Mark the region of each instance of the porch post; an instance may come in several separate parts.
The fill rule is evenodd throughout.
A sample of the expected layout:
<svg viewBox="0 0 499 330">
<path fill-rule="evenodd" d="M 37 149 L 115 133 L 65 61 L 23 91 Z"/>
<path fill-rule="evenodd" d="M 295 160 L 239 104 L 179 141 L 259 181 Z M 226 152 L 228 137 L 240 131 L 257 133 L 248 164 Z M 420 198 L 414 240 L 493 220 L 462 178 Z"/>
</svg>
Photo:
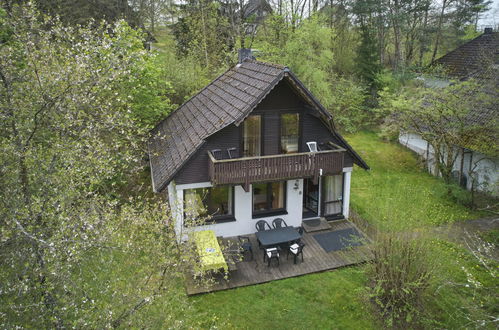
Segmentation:
<svg viewBox="0 0 499 330">
<path fill-rule="evenodd" d="M 345 168 L 343 169 L 344 173 L 344 177 L 343 196 L 342 200 L 343 202 L 343 215 L 347 220 L 349 216 L 349 211 L 350 193 L 350 189 L 351 175 L 352 169 L 351 167 L 349 168 Z"/>
</svg>

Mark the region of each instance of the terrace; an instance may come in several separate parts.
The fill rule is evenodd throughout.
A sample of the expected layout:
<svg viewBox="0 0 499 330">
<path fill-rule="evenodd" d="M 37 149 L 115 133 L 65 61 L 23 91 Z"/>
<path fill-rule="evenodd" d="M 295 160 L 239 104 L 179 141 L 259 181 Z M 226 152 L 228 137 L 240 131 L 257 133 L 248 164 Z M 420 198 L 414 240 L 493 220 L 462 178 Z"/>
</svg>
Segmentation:
<svg viewBox="0 0 499 330">
<path fill-rule="evenodd" d="M 187 294 L 192 295 L 229 289 L 256 284 L 313 273 L 331 270 L 364 262 L 370 259 L 370 253 L 367 246 L 368 240 L 367 236 L 363 233 L 350 221 L 344 220 L 329 223 L 331 228 L 314 231 L 304 232 L 302 240 L 305 244 L 303 252 L 304 262 L 299 256 L 297 264 L 294 264 L 292 255 L 287 260 L 285 251 L 281 251 L 279 265 L 273 262 L 270 267 L 263 260 L 263 250 L 258 248 L 258 243 L 255 235 L 249 235 L 254 256 L 252 261 L 248 254 L 240 261 L 236 262 L 237 270 L 230 272 L 228 278 L 224 278 L 223 273 L 212 274 L 213 283 L 203 284 L 195 279 L 190 274 L 186 276 Z M 325 250 L 314 236 L 322 234 L 344 231 L 346 230 L 355 230 L 365 238 L 359 244 L 345 249 L 327 252 Z M 222 246 L 229 246 L 238 241 L 236 237 L 218 239 Z M 317 228 L 324 228 L 322 224 Z"/>
</svg>

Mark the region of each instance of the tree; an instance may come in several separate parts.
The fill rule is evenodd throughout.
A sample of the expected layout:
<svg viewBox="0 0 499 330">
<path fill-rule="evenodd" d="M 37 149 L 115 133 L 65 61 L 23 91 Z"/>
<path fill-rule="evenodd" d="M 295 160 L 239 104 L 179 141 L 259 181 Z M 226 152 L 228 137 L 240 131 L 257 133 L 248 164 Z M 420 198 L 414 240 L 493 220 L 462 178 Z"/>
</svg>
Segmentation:
<svg viewBox="0 0 499 330">
<path fill-rule="evenodd" d="M 0 160 L 0 219 L 1 300 L 0 313 L 4 327 L 78 327 L 103 328 L 122 324 L 156 299 L 167 294 L 178 308 L 188 309 L 176 282 L 188 267 L 189 249 L 175 240 L 167 210 L 158 203 L 150 203 L 148 198 L 131 180 L 144 173 L 143 154 L 148 125 L 142 122 L 137 112 L 134 89 L 161 88 L 162 84 L 142 86 L 141 76 L 147 69 L 150 57 L 143 47 L 140 35 L 123 22 L 91 28 L 63 26 L 60 21 L 37 14 L 33 7 L 13 6 L 8 16 L 0 15 L 0 27 L 3 40 L 0 44 Z M 174 306 L 165 304 L 165 312 L 174 323 Z M 155 93 L 149 93 L 148 100 L 154 97 Z"/>
<path fill-rule="evenodd" d="M 184 15 L 174 27 L 174 34 L 177 41 L 179 54 L 183 56 L 188 55 L 195 57 L 206 67 L 213 73 L 217 72 L 228 63 L 228 51 L 233 47 L 228 29 L 229 24 L 226 17 L 219 14 L 219 3 L 209 0 L 193 0 L 183 6 Z"/>
<path fill-rule="evenodd" d="M 433 151 L 436 163 L 436 169 L 447 183 L 451 183 L 454 164 L 460 152 L 459 146 L 480 145 L 488 145 L 495 144 L 494 139 L 495 123 L 477 124 L 470 120 L 469 113 L 478 107 L 485 107 L 491 104 L 490 96 L 484 92 L 482 87 L 476 81 L 471 80 L 463 82 L 455 82 L 444 88 L 407 88 L 398 95 L 390 96 L 385 91 L 382 105 L 392 113 L 389 125 L 397 131 L 416 133 L 429 143 Z"/>
</svg>

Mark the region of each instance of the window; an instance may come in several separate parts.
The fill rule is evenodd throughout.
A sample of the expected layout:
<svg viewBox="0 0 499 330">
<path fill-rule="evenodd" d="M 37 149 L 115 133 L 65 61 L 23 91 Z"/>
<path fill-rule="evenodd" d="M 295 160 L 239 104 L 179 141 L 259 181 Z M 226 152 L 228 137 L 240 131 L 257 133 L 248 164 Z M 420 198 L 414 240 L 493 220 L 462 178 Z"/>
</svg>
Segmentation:
<svg viewBox="0 0 499 330">
<path fill-rule="evenodd" d="M 243 153 L 244 157 L 261 156 L 261 115 L 252 115 L 245 120 L 243 124 Z"/>
<path fill-rule="evenodd" d="M 287 114 L 281 114 L 281 153 L 294 153 L 298 152 L 299 136 L 299 113 L 291 113 Z"/>
<path fill-rule="evenodd" d="M 264 216 L 265 215 L 272 214 L 285 213 L 285 200 L 286 182 L 275 182 L 271 183 L 261 183 L 253 184 L 253 217 L 260 215 Z"/>
<path fill-rule="evenodd" d="M 200 219 L 204 218 L 216 222 L 226 220 L 233 220 L 233 186 L 219 186 L 214 187 L 191 189 L 184 190 L 184 213 L 187 218 L 194 219 Z"/>
</svg>

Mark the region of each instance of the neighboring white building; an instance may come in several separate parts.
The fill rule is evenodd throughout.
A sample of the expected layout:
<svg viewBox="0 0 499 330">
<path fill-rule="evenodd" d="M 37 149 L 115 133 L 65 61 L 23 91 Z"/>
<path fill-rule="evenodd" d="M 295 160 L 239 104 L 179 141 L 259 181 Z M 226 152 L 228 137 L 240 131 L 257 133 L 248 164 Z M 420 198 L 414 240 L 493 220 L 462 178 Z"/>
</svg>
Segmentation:
<svg viewBox="0 0 499 330">
<path fill-rule="evenodd" d="M 468 121 L 474 125 L 483 125 L 494 121 L 496 128 L 494 134 L 497 135 L 497 125 L 499 118 L 499 104 L 498 100 L 499 78 L 499 59 L 497 55 L 499 51 L 499 33 L 487 28 L 483 34 L 461 46 L 437 60 L 434 64 L 442 66 L 451 78 L 461 80 L 476 78 L 483 86 L 484 92 L 489 93 L 495 101 L 491 107 L 473 109 L 468 116 Z M 458 156 L 454 164 L 453 173 L 456 180 L 464 187 L 469 190 L 473 189 L 490 193 L 494 195 L 499 195 L 499 164 L 497 141 L 495 146 L 488 146 L 487 150 L 495 150 L 490 154 L 485 154 L 477 150 L 471 150 L 465 146 L 455 146 L 458 151 Z M 399 142 L 415 152 L 424 159 L 428 170 L 434 175 L 438 175 L 435 163 L 435 157 L 432 147 L 418 134 L 402 132 L 399 137 Z M 447 79 L 433 78 L 421 78 L 428 88 L 445 88 L 452 82 Z"/>
<path fill-rule="evenodd" d="M 473 188 L 478 191 L 487 192 L 493 195 L 499 195 L 499 157 L 488 156 L 479 152 L 470 150 L 465 148 L 458 147 L 460 151 L 453 167 L 453 174 L 456 180 L 464 187 L 469 190 Z M 410 133 L 404 133 L 399 135 L 399 142 L 403 145 L 417 153 L 425 162 L 427 170 L 434 175 L 438 175 L 433 148 L 423 139 L 418 134 Z"/>
</svg>

